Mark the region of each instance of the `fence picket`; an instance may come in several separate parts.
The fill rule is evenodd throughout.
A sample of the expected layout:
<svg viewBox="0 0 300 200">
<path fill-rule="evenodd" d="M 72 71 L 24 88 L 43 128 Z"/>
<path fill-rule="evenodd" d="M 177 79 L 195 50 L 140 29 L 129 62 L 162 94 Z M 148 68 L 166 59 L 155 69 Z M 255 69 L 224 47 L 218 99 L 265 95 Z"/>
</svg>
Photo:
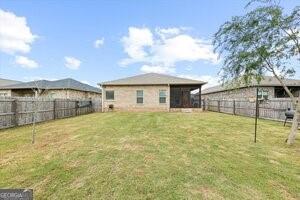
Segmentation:
<svg viewBox="0 0 300 200">
<path fill-rule="evenodd" d="M 227 113 L 235 115 L 239 115 L 253 117 L 255 116 L 255 109 L 256 107 L 255 102 L 252 102 L 244 100 L 221 100 L 217 99 L 217 100 L 210 99 L 208 100 L 203 100 L 203 105 L 205 105 L 204 109 L 207 110 L 216 112 Z M 282 121 L 285 120 L 285 111 L 289 108 L 293 108 L 291 100 L 287 99 L 271 99 L 273 100 L 269 100 L 262 102 L 259 106 L 259 110 L 258 110 L 260 118 L 276 120 Z"/>
<path fill-rule="evenodd" d="M 94 110 L 99 111 L 98 107 L 92 108 L 96 105 L 100 105 L 102 104 L 97 102 L 93 102 L 90 100 L 79 100 L 57 99 L 53 99 L 37 98 L 25 97 L 9 98 L 0 98 L 0 129 L 12 127 L 20 125 L 31 124 L 34 120 L 37 122 L 41 122 L 50 120 L 63 118 L 76 116 L 77 115 L 81 115 L 93 112 Z M 35 111 L 35 105 L 37 109 Z"/>
</svg>

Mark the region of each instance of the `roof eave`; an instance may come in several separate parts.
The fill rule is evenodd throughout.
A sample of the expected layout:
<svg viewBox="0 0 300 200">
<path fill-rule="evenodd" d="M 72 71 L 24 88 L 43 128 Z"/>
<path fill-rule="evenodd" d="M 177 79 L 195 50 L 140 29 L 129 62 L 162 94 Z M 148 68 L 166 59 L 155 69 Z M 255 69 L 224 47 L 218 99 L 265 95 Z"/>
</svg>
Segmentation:
<svg viewBox="0 0 300 200">
<path fill-rule="evenodd" d="M 147 86 L 162 85 L 170 85 L 166 83 L 167 84 L 102 84 L 99 86 Z"/>
<path fill-rule="evenodd" d="M 142 86 L 146 85 L 144 86 L 160 85 L 203 85 L 208 83 L 206 82 L 200 82 L 198 83 L 145 83 L 135 84 L 137 83 L 133 84 L 119 84 L 115 83 L 117 84 L 111 83 L 100 83 L 97 85 L 102 86 Z"/>
<path fill-rule="evenodd" d="M 39 87 L 39 89 L 47 90 L 73 90 L 87 92 L 97 93 L 102 94 L 102 93 L 101 89 L 100 91 L 82 90 L 74 88 L 58 88 L 52 87 L 50 88 L 46 87 L 48 88 L 43 87 Z M 0 87 L 0 90 L 16 90 L 31 89 L 38 89 L 37 87 L 26 87 L 18 88 L 14 87 L 10 88 Z"/>
<path fill-rule="evenodd" d="M 171 83 L 168 85 L 203 85 L 208 83 L 206 82 L 201 82 L 197 83 Z"/>
<path fill-rule="evenodd" d="M 204 93 L 206 92 L 202 92 L 203 95 L 216 93 L 221 92 L 223 92 L 233 90 L 246 88 L 251 87 L 282 87 L 282 85 L 278 84 L 269 85 L 265 84 L 263 85 L 255 85 L 245 86 L 233 88 L 223 89 L 215 91 Z M 294 85 L 289 84 L 285 86 L 289 87 L 300 87 L 300 85 L 295 85 Z"/>
</svg>

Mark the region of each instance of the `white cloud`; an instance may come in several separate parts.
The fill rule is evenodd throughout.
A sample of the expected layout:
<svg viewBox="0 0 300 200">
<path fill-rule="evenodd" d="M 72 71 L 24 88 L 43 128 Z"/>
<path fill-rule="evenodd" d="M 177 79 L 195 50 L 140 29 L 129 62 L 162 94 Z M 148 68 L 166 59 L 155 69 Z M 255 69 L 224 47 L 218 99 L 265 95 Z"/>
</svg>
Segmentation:
<svg viewBox="0 0 300 200">
<path fill-rule="evenodd" d="M 213 47 L 210 41 L 204 40 L 200 38 L 194 37 L 184 32 L 187 29 L 174 27 L 170 28 L 156 28 L 154 32 L 147 28 L 130 27 L 129 30 L 128 36 L 124 36 L 121 41 L 122 41 L 124 49 L 128 56 L 119 63 L 124 66 L 136 63 L 141 63 L 148 66 L 157 66 L 152 70 L 158 70 L 158 66 L 163 66 L 163 68 L 175 68 L 176 64 L 183 61 L 188 62 L 205 61 L 214 64 L 218 64 L 218 55 L 213 52 Z M 146 68 L 149 72 L 149 67 Z M 145 66 L 143 70 L 145 71 Z"/>
<path fill-rule="evenodd" d="M 144 47 L 151 46 L 153 45 L 153 35 L 151 31 L 147 28 L 143 28 L 129 27 L 129 32 L 128 36 L 124 36 L 121 40 L 123 44 L 124 48 L 124 50 L 128 55 L 131 58 L 123 60 L 121 63 L 124 65 L 130 64 L 131 62 L 142 61 L 149 54 L 145 51 Z"/>
<path fill-rule="evenodd" d="M 37 37 L 36 35 L 32 34 L 30 28 L 27 24 L 26 18 L 17 16 L 14 13 L 5 11 L 1 9 L 0 10 L 0 22 L 1 26 L 0 31 L 0 51 L 11 54 L 18 52 L 24 53 L 28 53 L 31 49 L 31 45 Z"/>
<path fill-rule="evenodd" d="M 175 73 L 175 68 L 173 67 L 157 66 L 143 65 L 140 70 L 145 73 L 164 73 L 162 74 L 171 73 Z"/>
<path fill-rule="evenodd" d="M 156 28 L 155 31 L 159 36 L 163 39 L 176 35 L 180 34 L 184 29 L 182 28 L 172 27 L 174 28 Z"/>
<path fill-rule="evenodd" d="M 208 61 L 214 64 L 218 62 L 218 57 L 213 51 L 213 47 L 207 42 L 203 40 L 192 37 L 188 35 L 183 34 L 166 39 L 161 43 L 155 46 L 153 49 L 154 54 L 152 58 L 154 62 L 164 63 L 166 65 L 173 65 L 178 62 L 182 61 L 186 61 L 193 62 L 201 60 Z"/>
<path fill-rule="evenodd" d="M 104 38 L 100 38 L 102 39 L 97 39 L 94 43 L 94 47 L 96 48 L 100 48 L 104 43 Z"/>
<path fill-rule="evenodd" d="M 206 84 L 201 88 L 203 89 L 215 86 L 220 84 L 219 79 L 217 76 L 205 75 L 201 75 L 185 74 L 181 74 L 183 75 L 179 75 L 179 77 L 202 81 L 207 82 L 207 84 Z"/>
<path fill-rule="evenodd" d="M 65 59 L 65 67 L 69 68 L 70 69 L 75 70 L 79 69 L 80 65 L 81 65 L 81 61 L 73 57 L 69 57 L 67 56 L 63 59 Z"/>
<path fill-rule="evenodd" d="M 31 69 L 39 67 L 38 63 L 33 60 L 30 59 L 24 56 L 16 56 L 15 59 L 15 63 L 21 66 L 21 67 Z"/>
</svg>

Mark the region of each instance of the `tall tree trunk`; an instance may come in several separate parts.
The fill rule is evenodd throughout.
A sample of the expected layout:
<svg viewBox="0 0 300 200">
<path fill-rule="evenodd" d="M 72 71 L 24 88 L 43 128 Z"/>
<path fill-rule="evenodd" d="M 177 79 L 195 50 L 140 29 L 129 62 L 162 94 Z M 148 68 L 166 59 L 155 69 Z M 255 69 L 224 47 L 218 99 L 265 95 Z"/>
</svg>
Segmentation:
<svg viewBox="0 0 300 200">
<path fill-rule="evenodd" d="M 296 136 L 298 132 L 298 124 L 300 113 L 300 108 L 299 108 L 300 106 L 297 100 L 293 103 L 294 105 L 294 107 L 295 111 L 292 123 L 292 127 L 289 135 L 287 139 L 287 144 L 291 145 L 292 144 L 295 142 Z"/>
<path fill-rule="evenodd" d="M 276 73 L 274 69 L 274 68 L 271 67 L 272 72 L 276 79 L 280 82 L 284 89 L 287 93 L 291 99 L 292 100 L 294 112 L 295 112 L 294 115 L 292 123 L 292 127 L 289 135 L 287 139 L 286 140 L 287 144 L 292 145 L 295 141 L 298 130 L 298 122 L 300 118 L 300 106 L 299 102 L 300 98 L 299 96 L 297 100 L 294 96 L 283 81 Z"/>
</svg>

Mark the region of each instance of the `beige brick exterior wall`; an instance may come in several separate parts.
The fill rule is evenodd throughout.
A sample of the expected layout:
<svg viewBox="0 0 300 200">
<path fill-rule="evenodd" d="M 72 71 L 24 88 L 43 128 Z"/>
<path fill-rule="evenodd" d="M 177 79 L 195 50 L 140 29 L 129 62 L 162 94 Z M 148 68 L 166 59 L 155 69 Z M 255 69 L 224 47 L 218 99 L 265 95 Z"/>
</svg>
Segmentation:
<svg viewBox="0 0 300 200">
<path fill-rule="evenodd" d="M 11 90 L 11 96 L 14 97 L 32 97 L 34 96 L 34 92 L 30 89 L 25 89 L 23 90 L 16 90 L 18 91 L 14 90 Z"/>
<path fill-rule="evenodd" d="M 89 99 L 87 98 L 96 99 L 101 99 L 101 94 L 94 93 L 90 92 L 79 91 L 75 90 L 50 90 L 43 92 L 44 93 L 40 96 L 54 98 L 59 98 L 66 99 L 64 98 L 75 99 Z"/>
<path fill-rule="evenodd" d="M 108 111 L 108 108 L 110 104 L 114 105 L 114 110 L 117 111 L 169 111 L 169 105 L 170 105 L 169 101 L 170 91 L 169 86 L 105 86 L 101 89 L 103 89 L 103 110 L 104 112 Z M 159 103 L 159 90 L 166 90 L 166 103 L 162 104 Z M 136 93 L 137 90 L 143 90 L 143 104 L 138 104 L 136 98 L 137 98 Z M 106 100 L 105 94 L 107 90 L 114 90 L 114 100 Z"/>
<path fill-rule="evenodd" d="M 0 90 L 0 97 L 10 97 L 11 95 L 11 90 Z"/>
<path fill-rule="evenodd" d="M 208 94 L 202 94 L 202 98 L 205 99 L 215 99 L 226 100 L 224 99 L 232 100 L 236 100 L 241 99 L 245 100 L 254 99 L 256 98 L 256 87 L 249 87 L 247 88 L 243 88 L 239 89 L 231 90 L 220 92 Z M 269 94 L 269 99 L 270 99 L 274 98 L 275 94 L 275 92 L 274 87 L 264 87 L 261 89 L 267 90 Z"/>
<path fill-rule="evenodd" d="M 99 99 L 100 102 L 101 98 L 101 94 L 89 92 L 72 90 L 45 90 L 40 96 L 40 97 L 55 98 L 68 99 L 66 98 L 73 99 L 89 99 L 87 98 L 95 99 Z M 8 97 L 32 97 L 34 96 L 34 92 L 32 90 L 28 89 L 23 89 L 25 90 L 0 90 L 0 94 L 2 93 L 6 93 Z"/>
</svg>

